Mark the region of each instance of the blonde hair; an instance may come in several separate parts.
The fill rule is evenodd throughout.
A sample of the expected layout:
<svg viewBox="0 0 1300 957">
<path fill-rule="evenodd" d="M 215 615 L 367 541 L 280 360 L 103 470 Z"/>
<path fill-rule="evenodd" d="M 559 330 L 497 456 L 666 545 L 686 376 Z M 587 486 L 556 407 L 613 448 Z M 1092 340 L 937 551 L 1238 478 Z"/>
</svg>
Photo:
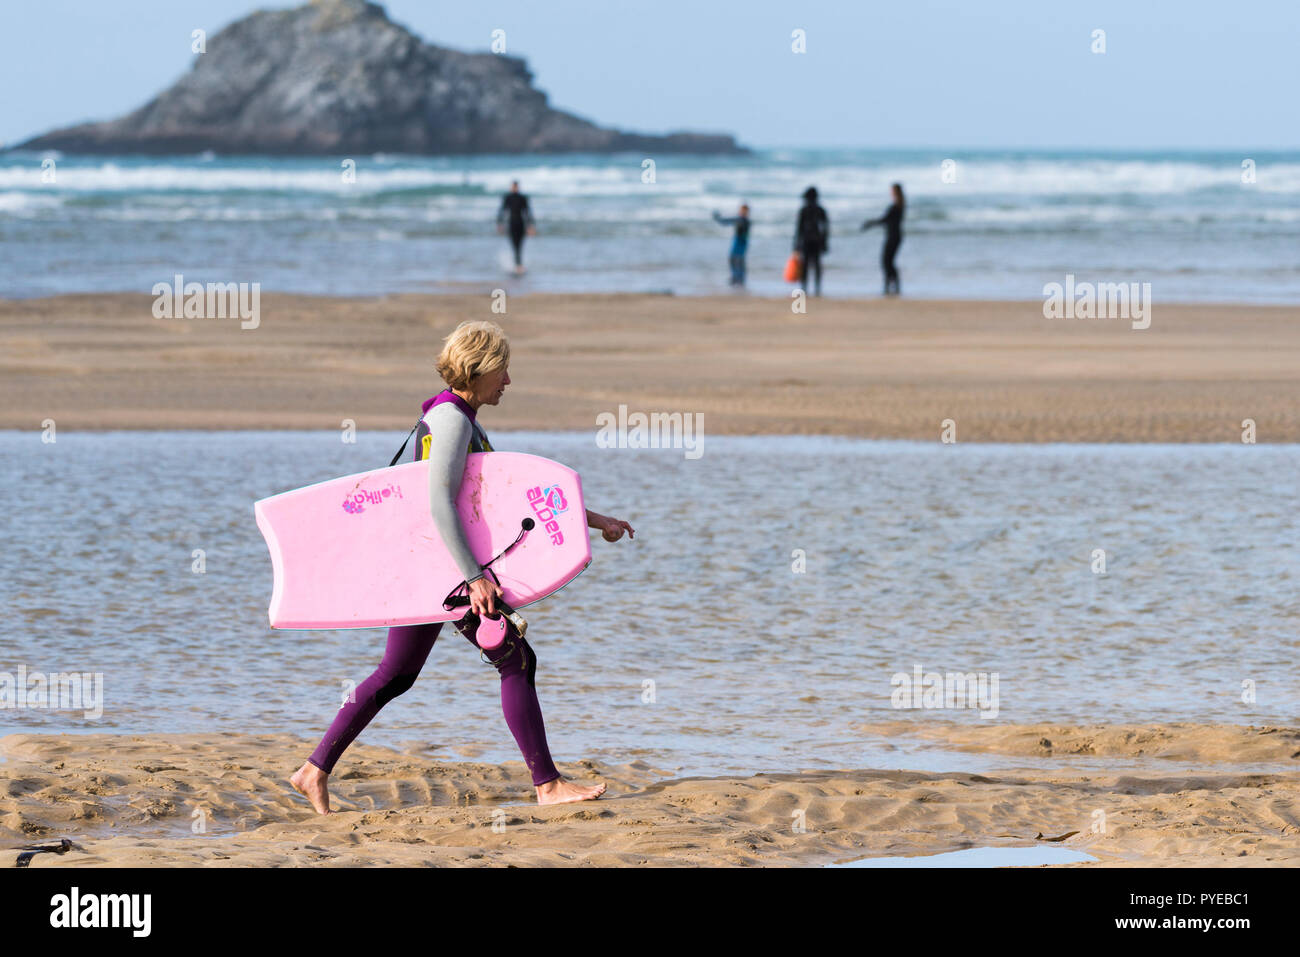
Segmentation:
<svg viewBox="0 0 1300 957">
<path fill-rule="evenodd" d="M 494 322 L 480 320 L 462 322 L 446 339 L 436 363 L 436 371 L 451 389 L 468 389 L 474 378 L 501 368 L 508 363 L 510 355 L 509 343 L 502 328 Z"/>
</svg>

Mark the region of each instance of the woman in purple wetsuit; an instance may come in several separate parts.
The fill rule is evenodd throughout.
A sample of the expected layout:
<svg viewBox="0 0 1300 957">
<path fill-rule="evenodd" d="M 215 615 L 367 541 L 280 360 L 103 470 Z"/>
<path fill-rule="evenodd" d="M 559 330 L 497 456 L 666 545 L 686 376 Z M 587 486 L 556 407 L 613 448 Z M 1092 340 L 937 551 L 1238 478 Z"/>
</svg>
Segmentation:
<svg viewBox="0 0 1300 957">
<path fill-rule="evenodd" d="M 469 549 L 454 505 L 468 453 L 493 450 L 475 417 L 482 405 L 497 405 L 510 381 L 508 374 L 509 346 L 501 327 L 488 321 L 464 322 L 447 338 L 436 367 L 449 389 L 423 402 L 423 417 L 417 431 L 415 459 L 430 462 L 430 507 L 433 521 L 468 585 L 471 613 L 461 631 L 474 646 L 478 616 L 495 615 L 495 600 L 502 591 L 484 572 Z M 330 813 L 327 780 L 343 752 L 385 704 L 412 687 L 440 632 L 441 622 L 389 628 L 385 654 L 377 670 L 358 686 L 353 699 L 343 705 L 318 747 L 290 780 L 321 814 Z M 485 653 L 501 677 L 501 699 L 504 716 L 530 771 L 539 804 L 565 803 L 597 798 L 605 791 L 604 783 L 586 787 L 565 780 L 552 762 L 535 687 L 536 655 L 523 637 L 512 632 L 500 646 Z M 587 511 L 588 526 L 600 530 L 606 542 L 635 534 L 629 523 Z"/>
</svg>

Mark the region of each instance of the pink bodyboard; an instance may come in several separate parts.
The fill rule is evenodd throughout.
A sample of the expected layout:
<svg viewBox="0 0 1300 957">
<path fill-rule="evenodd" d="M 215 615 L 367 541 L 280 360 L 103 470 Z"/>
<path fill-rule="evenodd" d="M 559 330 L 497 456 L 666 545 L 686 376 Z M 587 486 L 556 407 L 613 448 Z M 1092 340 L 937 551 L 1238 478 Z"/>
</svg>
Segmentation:
<svg viewBox="0 0 1300 957">
<path fill-rule="evenodd" d="M 443 600 L 463 579 L 429 514 L 428 462 L 419 461 L 339 478 L 256 501 L 255 518 L 270 551 L 274 578 L 269 613 L 271 627 L 293 629 L 338 629 L 402 625 L 453 620 L 463 617 L 467 608 L 444 609 Z M 574 470 L 544 457 L 512 452 L 469 453 L 456 504 L 469 547 L 480 564 L 486 564 L 524 533 L 518 544 L 492 565 L 509 605 L 519 609 L 548 596 L 584 571 L 591 556 L 580 478 Z M 523 531 L 524 519 L 532 519 L 532 530 Z"/>
</svg>

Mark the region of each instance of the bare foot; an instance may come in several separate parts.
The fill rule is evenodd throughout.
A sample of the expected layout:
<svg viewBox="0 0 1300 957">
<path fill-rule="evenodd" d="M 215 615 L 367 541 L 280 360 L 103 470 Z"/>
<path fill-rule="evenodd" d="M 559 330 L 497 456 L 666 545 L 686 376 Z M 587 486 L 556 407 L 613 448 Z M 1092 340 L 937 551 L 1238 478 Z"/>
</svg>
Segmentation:
<svg viewBox="0 0 1300 957">
<path fill-rule="evenodd" d="M 577 785 L 561 777 L 536 787 L 537 797 L 539 805 L 567 803 L 596 799 L 605 792 L 606 786 L 603 782 L 591 787 Z"/>
<path fill-rule="evenodd" d="M 303 766 L 290 777 L 290 782 L 294 788 L 308 799 L 319 814 L 326 814 L 333 813 L 329 806 L 329 796 L 327 788 L 328 775 L 310 762 L 305 762 Z"/>
</svg>

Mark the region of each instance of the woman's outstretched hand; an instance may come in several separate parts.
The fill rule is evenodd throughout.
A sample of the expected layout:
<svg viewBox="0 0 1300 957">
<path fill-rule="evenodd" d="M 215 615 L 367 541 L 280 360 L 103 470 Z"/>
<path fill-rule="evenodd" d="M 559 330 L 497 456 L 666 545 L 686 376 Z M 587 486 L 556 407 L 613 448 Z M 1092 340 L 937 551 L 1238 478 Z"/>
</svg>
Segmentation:
<svg viewBox="0 0 1300 957">
<path fill-rule="evenodd" d="M 600 530 L 604 539 L 609 542 L 616 542 L 621 539 L 625 531 L 630 539 L 634 539 L 634 530 L 628 522 L 601 515 L 588 510 L 587 514 L 589 527 Z"/>
<path fill-rule="evenodd" d="M 494 582 L 485 576 L 470 583 L 468 587 L 471 611 L 480 617 L 495 615 L 495 598 L 502 594 L 502 589 Z"/>
<path fill-rule="evenodd" d="M 609 519 L 601 531 L 604 539 L 609 542 L 617 542 L 623 535 L 626 530 L 630 539 L 634 538 L 634 530 L 627 521 L 613 519 Z"/>
</svg>

